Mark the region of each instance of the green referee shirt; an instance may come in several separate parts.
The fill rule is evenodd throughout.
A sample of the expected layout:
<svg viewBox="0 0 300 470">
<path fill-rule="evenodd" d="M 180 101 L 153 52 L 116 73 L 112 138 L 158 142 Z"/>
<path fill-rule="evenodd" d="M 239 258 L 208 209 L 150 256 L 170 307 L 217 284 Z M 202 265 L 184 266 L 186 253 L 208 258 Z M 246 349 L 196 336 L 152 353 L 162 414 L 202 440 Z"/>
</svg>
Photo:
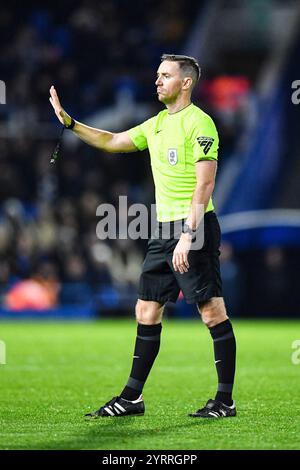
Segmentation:
<svg viewBox="0 0 300 470">
<path fill-rule="evenodd" d="M 218 134 L 214 123 L 210 116 L 192 103 L 174 114 L 169 114 L 167 109 L 160 112 L 155 116 L 128 131 L 129 135 L 136 147 L 140 150 L 149 149 L 151 160 L 151 164 L 155 188 L 157 219 L 161 222 L 167 222 L 186 218 L 190 210 L 192 198 L 196 185 L 196 175 L 195 166 L 198 161 L 205 160 L 218 160 Z M 213 204 L 210 198 L 206 211 L 213 211 Z"/>
</svg>

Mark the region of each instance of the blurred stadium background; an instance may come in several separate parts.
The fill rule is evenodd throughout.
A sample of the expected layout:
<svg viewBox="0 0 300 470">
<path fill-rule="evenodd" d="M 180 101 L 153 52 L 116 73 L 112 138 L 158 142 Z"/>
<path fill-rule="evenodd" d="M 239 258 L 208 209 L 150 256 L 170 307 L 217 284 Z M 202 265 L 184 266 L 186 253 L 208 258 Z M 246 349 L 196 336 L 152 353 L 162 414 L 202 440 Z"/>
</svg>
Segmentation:
<svg viewBox="0 0 300 470">
<path fill-rule="evenodd" d="M 52 2 L 11 2 L 0 5 L 0 79 L 6 84 L 6 104 L 0 104 L 0 318 L 54 317 L 79 318 L 133 314 L 137 293 L 137 285 L 145 248 L 145 241 L 119 240 L 99 241 L 96 236 L 96 207 L 103 202 L 117 204 L 119 195 L 127 195 L 130 203 L 154 203 L 152 180 L 147 154 L 119 155 L 104 154 L 82 143 L 70 133 L 65 133 L 61 158 L 54 168 L 49 163 L 60 129 L 48 99 L 50 85 L 55 84 L 65 109 L 77 119 L 91 125 L 113 131 L 126 130 L 162 109 L 155 96 L 155 75 L 161 53 L 182 53 L 197 57 L 202 68 L 202 78 L 194 94 L 194 102 L 213 116 L 220 134 L 219 168 L 214 200 L 223 230 L 223 242 L 221 256 L 225 300 L 230 314 L 236 317 L 299 317 L 298 305 L 300 249 L 300 107 L 292 103 L 292 82 L 300 78 L 300 6 L 298 0 L 169 0 L 133 2 L 126 0 L 64 0 L 56 5 Z M 182 299 L 167 308 L 169 317 L 190 317 L 196 312 Z"/>
</svg>

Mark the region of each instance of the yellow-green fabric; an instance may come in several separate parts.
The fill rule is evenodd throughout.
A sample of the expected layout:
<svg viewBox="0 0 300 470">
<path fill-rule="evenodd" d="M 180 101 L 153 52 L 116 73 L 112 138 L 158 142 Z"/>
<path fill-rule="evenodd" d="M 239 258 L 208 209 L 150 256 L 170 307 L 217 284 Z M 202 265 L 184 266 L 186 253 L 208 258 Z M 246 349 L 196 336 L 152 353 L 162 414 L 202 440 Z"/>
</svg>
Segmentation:
<svg viewBox="0 0 300 470">
<path fill-rule="evenodd" d="M 192 198 L 196 185 L 196 174 L 195 167 L 196 163 L 202 160 L 217 160 L 219 143 L 218 134 L 212 118 L 192 103 L 175 114 L 169 114 L 167 109 L 160 112 L 155 116 L 128 131 L 129 135 L 136 147 L 140 150 L 148 149 L 150 154 L 152 171 L 155 187 L 157 218 L 161 223 L 186 218 L 190 210 Z M 207 212 L 214 209 L 211 198 L 205 211 Z"/>
</svg>

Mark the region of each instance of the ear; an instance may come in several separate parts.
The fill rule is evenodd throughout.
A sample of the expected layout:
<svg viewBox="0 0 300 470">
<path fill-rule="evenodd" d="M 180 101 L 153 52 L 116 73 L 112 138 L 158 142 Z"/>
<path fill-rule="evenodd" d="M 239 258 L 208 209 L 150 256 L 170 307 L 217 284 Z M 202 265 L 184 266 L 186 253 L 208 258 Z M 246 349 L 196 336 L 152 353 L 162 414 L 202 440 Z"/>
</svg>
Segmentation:
<svg viewBox="0 0 300 470">
<path fill-rule="evenodd" d="M 185 77 L 183 80 L 183 84 L 182 88 L 185 90 L 187 90 L 192 87 L 193 81 L 191 77 Z"/>
</svg>

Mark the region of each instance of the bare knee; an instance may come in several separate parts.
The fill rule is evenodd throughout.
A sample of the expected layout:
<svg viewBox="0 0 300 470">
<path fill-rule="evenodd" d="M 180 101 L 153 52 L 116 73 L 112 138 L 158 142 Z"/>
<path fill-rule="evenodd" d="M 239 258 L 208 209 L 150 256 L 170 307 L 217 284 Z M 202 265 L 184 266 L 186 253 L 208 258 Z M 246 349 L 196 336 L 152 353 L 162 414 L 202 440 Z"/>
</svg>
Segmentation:
<svg viewBox="0 0 300 470">
<path fill-rule="evenodd" d="M 202 318 L 203 323 L 209 328 L 210 328 L 228 319 L 225 306 L 224 301 L 222 297 L 212 297 L 209 301 L 202 305 L 198 305 L 198 309 L 200 314 Z"/>
<path fill-rule="evenodd" d="M 152 325 L 160 323 L 162 319 L 163 312 L 164 306 L 158 302 L 150 301 L 145 301 L 138 298 L 135 311 L 137 322 L 143 324 L 148 325 Z"/>
</svg>

